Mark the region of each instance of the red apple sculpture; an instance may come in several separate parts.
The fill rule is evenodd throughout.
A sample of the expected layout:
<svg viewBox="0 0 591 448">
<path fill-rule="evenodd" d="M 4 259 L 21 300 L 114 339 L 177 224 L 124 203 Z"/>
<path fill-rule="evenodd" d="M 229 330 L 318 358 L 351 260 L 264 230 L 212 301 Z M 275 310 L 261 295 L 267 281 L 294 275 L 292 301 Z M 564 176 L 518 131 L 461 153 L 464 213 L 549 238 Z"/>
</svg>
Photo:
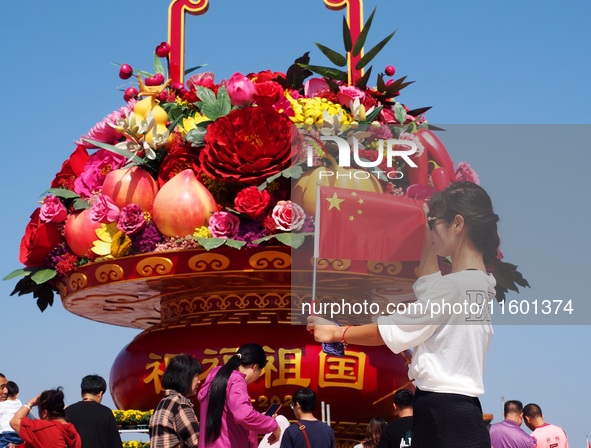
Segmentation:
<svg viewBox="0 0 591 448">
<path fill-rule="evenodd" d="M 188 169 L 179 173 L 162 186 L 158 192 L 154 201 L 152 212 L 153 221 L 163 235 L 175 237 L 181 237 L 193 234 L 196 228 L 207 225 L 211 215 L 217 208 L 214 198 L 204 185 L 198 181 L 193 170 Z"/>
<path fill-rule="evenodd" d="M 120 209 L 129 204 L 137 204 L 145 211 L 150 211 L 154 202 L 155 197 L 158 191 L 158 187 L 156 182 L 148 172 L 139 166 L 134 166 L 130 168 L 124 168 L 111 171 L 106 177 L 102 189 L 102 194 L 108 195 Z"/>
<path fill-rule="evenodd" d="M 73 253 L 82 257 L 87 256 L 93 246 L 93 242 L 97 240 L 96 230 L 101 228 L 101 223 L 92 221 L 90 215 L 90 208 L 79 213 L 70 215 L 66 221 L 64 230 L 66 241 Z"/>
</svg>

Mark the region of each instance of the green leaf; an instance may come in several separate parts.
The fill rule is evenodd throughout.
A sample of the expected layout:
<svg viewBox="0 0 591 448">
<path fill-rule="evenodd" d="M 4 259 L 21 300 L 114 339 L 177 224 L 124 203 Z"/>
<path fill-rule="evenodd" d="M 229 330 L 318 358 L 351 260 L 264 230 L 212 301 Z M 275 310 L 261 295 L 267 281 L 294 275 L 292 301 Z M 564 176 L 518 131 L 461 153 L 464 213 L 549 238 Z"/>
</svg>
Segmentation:
<svg viewBox="0 0 591 448">
<path fill-rule="evenodd" d="M 54 294 L 52 288 L 48 284 L 44 284 L 34 292 L 34 297 L 37 298 L 37 305 L 39 309 L 43 312 L 48 306 L 52 306 L 54 301 Z"/>
<path fill-rule="evenodd" d="M 226 240 L 225 238 L 198 238 L 197 241 L 202 247 L 208 251 L 219 247 L 225 244 Z"/>
<path fill-rule="evenodd" d="M 30 274 L 30 270 L 24 268 L 20 268 L 13 271 L 4 277 L 2 280 L 6 281 L 17 277 L 22 277 Z"/>
<path fill-rule="evenodd" d="M 128 150 L 118 148 L 115 146 L 91 139 L 86 138 L 82 138 L 82 140 L 92 144 L 100 148 L 105 149 L 128 158 L 129 160 L 138 165 L 140 165 L 143 163 L 143 159 L 138 156 L 134 153 Z"/>
<path fill-rule="evenodd" d="M 371 113 L 366 115 L 366 120 L 364 121 L 370 123 L 372 122 L 376 119 L 379 113 L 380 113 L 384 106 L 378 106 L 380 107 L 376 107 Z"/>
<path fill-rule="evenodd" d="M 153 74 L 149 72 L 140 70 L 134 70 L 134 72 L 137 76 L 137 74 L 141 74 L 144 78 L 153 76 Z"/>
<path fill-rule="evenodd" d="M 208 64 L 204 64 L 196 66 L 186 69 L 184 72 L 185 75 L 192 73 L 192 72 L 202 68 L 206 66 Z"/>
<path fill-rule="evenodd" d="M 78 211 L 79 210 L 85 210 L 90 208 L 90 204 L 88 201 L 81 198 L 77 198 L 73 203 L 73 208 Z"/>
<path fill-rule="evenodd" d="M 347 52 L 351 51 L 352 47 L 352 42 L 350 30 L 345 16 L 343 16 L 343 36 L 344 48 L 346 52 Z"/>
<path fill-rule="evenodd" d="M 246 241 L 242 241 L 230 239 L 227 239 L 225 244 L 228 246 L 229 246 L 236 249 L 240 249 L 244 246 L 246 245 Z"/>
<path fill-rule="evenodd" d="M 365 90 L 367 86 L 367 84 L 371 75 L 372 67 L 370 67 L 362 77 L 357 81 L 356 86 L 358 88 L 361 90 Z"/>
<path fill-rule="evenodd" d="M 277 240 L 284 244 L 293 248 L 299 248 L 303 244 L 305 240 L 305 236 L 303 234 L 293 233 L 280 233 L 275 235 Z"/>
<path fill-rule="evenodd" d="M 383 76 L 382 74 L 378 74 L 377 81 L 377 85 L 376 87 L 378 92 L 385 92 L 387 87 L 386 88 L 386 84 L 384 81 Z"/>
<path fill-rule="evenodd" d="M 347 58 L 339 53 L 317 42 L 314 42 L 315 44 L 320 50 L 331 62 L 340 67 L 343 67 L 347 65 Z"/>
<path fill-rule="evenodd" d="M 165 75 L 165 71 L 161 58 L 159 58 L 155 53 L 154 56 L 154 73 L 156 74 L 160 74 Z"/>
<path fill-rule="evenodd" d="M 40 195 L 43 197 L 49 194 L 58 197 L 65 199 L 72 199 L 79 198 L 79 195 L 73 191 L 67 189 L 61 188 L 50 188 Z"/>
<path fill-rule="evenodd" d="M 360 70 L 364 67 L 378 54 L 394 35 L 396 33 L 393 32 L 376 45 L 363 56 L 356 65 L 356 69 Z"/>
<path fill-rule="evenodd" d="M 52 279 L 57 276 L 57 271 L 54 269 L 42 269 L 32 274 L 31 278 L 35 283 L 39 285 L 44 283 Z"/>
<path fill-rule="evenodd" d="M 356 41 L 352 51 L 353 56 L 359 55 L 365 44 L 366 39 L 372 23 L 376 11 L 375 7 L 370 16 L 364 25 L 357 40 Z"/>
<path fill-rule="evenodd" d="M 397 102 L 396 101 L 394 108 L 394 113 L 397 120 L 400 124 L 404 124 L 405 120 L 406 122 L 407 113 L 404 107 L 401 103 Z"/>
<path fill-rule="evenodd" d="M 259 191 L 264 190 L 271 183 L 276 180 L 280 177 L 298 179 L 300 178 L 304 171 L 300 163 L 289 167 L 285 169 L 280 172 L 268 177 L 264 182 L 257 187 Z"/>
<path fill-rule="evenodd" d="M 199 147 L 204 145 L 204 139 L 207 132 L 207 128 L 204 128 L 198 125 L 197 127 L 188 132 L 184 140 L 191 142 L 194 147 Z"/>
<path fill-rule="evenodd" d="M 214 99 L 214 101 L 203 101 L 201 108 L 202 113 L 213 121 L 228 114 L 232 108 L 231 102 L 225 86 L 221 86 L 218 92 L 217 98 Z M 200 94 L 198 93 L 199 97 L 201 98 Z"/>
<path fill-rule="evenodd" d="M 429 107 L 427 107 L 419 108 L 408 111 L 408 114 L 413 116 L 417 117 L 423 114 L 432 108 L 430 105 Z"/>
<path fill-rule="evenodd" d="M 329 78 L 333 80 L 343 81 L 347 81 L 348 77 L 348 73 L 338 69 L 329 67 L 317 66 L 313 66 L 305 64 L 297 64 L 301 67 L 307 69 L 320 75 Z"/>
<path fill-rule="evenodd" d="M 215 94 L 211 89 L 201 86 L 197 86 L 195 87 L 197 95 L 201 101 L 201 102 L 205 104 L 210 103 L 215 103 L 216 99 L 216 95 Z"/>
</svg>

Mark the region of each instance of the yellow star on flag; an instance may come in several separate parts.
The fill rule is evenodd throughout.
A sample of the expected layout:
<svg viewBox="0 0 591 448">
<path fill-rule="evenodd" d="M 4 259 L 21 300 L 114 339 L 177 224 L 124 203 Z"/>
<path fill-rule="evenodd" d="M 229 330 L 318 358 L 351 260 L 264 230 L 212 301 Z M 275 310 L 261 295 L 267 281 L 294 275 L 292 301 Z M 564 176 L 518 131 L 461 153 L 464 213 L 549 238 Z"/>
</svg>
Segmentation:
<svg viewBox="0 0 591 448">
<path fill-rule="evenodd" d="M 340 205 L 344 200 L 345 199 L 340 199 L 335 192 L 331 198 L 325 198 L 330 204 L 328 211 L 334 208 L 338 209 L 340 212 Z"/>
</svg>

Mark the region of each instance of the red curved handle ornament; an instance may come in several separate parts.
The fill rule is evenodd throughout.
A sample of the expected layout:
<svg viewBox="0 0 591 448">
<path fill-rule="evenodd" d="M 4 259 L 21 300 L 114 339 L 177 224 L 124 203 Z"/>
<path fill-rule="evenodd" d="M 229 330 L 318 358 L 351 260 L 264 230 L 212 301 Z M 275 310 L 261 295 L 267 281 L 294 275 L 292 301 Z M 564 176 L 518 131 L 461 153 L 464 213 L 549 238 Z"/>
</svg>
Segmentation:
<svg viewBox="0 0 591 448">
<path fill-rule="evenodd" d="M 446 170 L 452 183 L 456 181 L 454 166 L 452 159 L 451 159 L 447 150 L 444 145 L 434 133 L 427 129 L 421 129 L 416 134 L 428 155 L 429 160 L 433 160 L 438 165 Z"/>
<path fill-rule="evenodd" d="M 340 10 L 346 7 L 347 9 L 347 19 L 353 44 L 357 41 L 363 26 L 363 0 L 324 0 L 325 5 L 332 10 Z M 357 64 L 363 55 L 363 50 L 359 55 L 353 56 L 351 52 L 347 52 L 348 68 L 348 79 L 349 85 L 353 85 L 357 80 L 363 76 L 363 69 L 359 70 L 355 68 Z"/>
<path fill-rule="evenodd" d="M 208 11 L 209 4 L 209 0 L 172 0 L 169 7 L 168 26 L 168 41 L 171 48 L 169 56 L 169 61 L 170 65 L 169 72 L 172 82 L 183 82 L 184 78 L 185 21 L 185 12 L 194 15 L 201 15 Z"/>
</svg>

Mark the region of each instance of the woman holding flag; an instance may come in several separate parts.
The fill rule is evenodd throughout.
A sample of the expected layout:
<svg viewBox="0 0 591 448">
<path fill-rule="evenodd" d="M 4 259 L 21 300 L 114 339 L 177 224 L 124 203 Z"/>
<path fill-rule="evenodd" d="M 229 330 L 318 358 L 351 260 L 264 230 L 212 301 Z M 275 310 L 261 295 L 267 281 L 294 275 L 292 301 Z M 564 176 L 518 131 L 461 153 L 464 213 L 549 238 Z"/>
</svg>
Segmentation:
<svg viewBox="0 0 591 448">
<path fill-rule="evenodd" d="M 495 280 L 486 267 L 496 259 L 499 242 L 497 231 L 498 216 L 494 213 L 490 196 L 479 186 L 470 182 L 459 182 L 438 193 L 430 200 L 423 248 L 419 268 L 419 277 L 413 287 L 419 306 L 415 307 L 413 313 L 401 314 L 379 317 L 377 323 L 357 326 L 340 327 L 318 316 L 309 316 L 307 328 L 318 342 L 351 344 L 372 346 L 387 345 L 395 354 L 414 347 L 413 359 L 409 367 L 409 377 L 416 386 L 412 442 L 413 448 L 474 447 L 491 447 L 490 438 L 482 416 L 482 411 L 478 397 L 484 393 L 483 378 L 486 354 L 493 333 L 490 321 L 490 307 L 495 294 Z M 451 273 L 444 275 L 440 272 L 438 257 L 452 257 Z M 462 308 L 462 313 L 452 312 Z M 476 307 L 480 312 L 472 313 Z"/>
</svg>

